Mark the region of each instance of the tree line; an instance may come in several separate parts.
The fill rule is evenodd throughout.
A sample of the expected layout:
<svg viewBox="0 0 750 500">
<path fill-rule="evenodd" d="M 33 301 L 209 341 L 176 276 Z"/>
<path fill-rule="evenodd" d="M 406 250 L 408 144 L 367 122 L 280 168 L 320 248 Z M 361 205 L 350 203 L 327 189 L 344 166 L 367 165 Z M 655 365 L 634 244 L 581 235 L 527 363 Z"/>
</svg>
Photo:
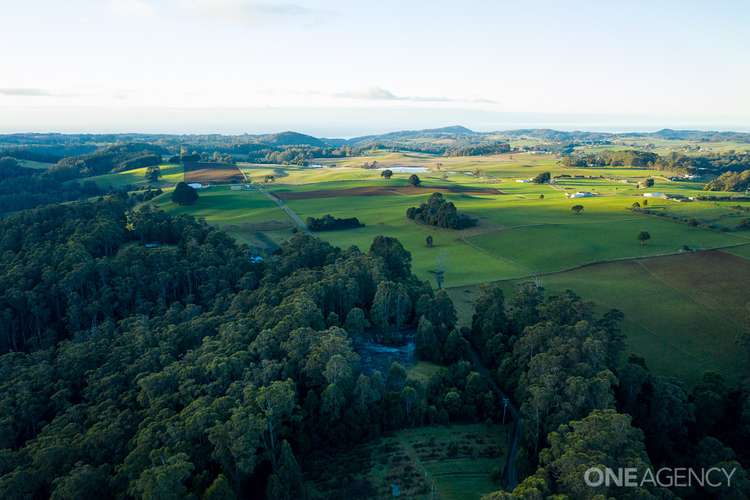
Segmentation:
<svg viewBox="0 0 750 500">
<path fill-rule="evenodd" d="M 309 229 L 313 231 L 323 231 L 342 230 L 359 228 L 364 226 L 357 217 L 347 218 L 338 218 L 326 213 L 322 218 L 308 217 L 306 220 L 306 224 Z"/>
<path fill-rule="evenodd" d="M 47 204 L 65 202 L 105 194 L 104 190 L 91 181 L 75 182 L 61 182 L 55 173 L 44 170 L 23 167 L 14 157 L 1 157 L 0 162 L 0 214 L 8 213 L 31 208 Z"/>
<path fill-rule="evenodd" d="M 741 192 L 750 190 L 750 169 L 739 172 L 726 172 L 706 184 L 704 188 L 707 191 L 728 191 Z"/>
<path fill-rule="evenodd" d="M 636 150 L 606 150 L 601 152 L 589 153 L 567 154 L 562 157 L 561 162 L 564 167 L 602 167 L 633 166 L 661 170 L 678 171 L 686 173 L 703 175 L 708 174 L 717 175 L 724 172 L 737 172 L 750 169 L 750 152 L 740 152 L 732 151 L 694 155 L 687 155 L 676 152 L 672 152 L 666 155 L 659 155 L 652 152 Z"/>
</svg>

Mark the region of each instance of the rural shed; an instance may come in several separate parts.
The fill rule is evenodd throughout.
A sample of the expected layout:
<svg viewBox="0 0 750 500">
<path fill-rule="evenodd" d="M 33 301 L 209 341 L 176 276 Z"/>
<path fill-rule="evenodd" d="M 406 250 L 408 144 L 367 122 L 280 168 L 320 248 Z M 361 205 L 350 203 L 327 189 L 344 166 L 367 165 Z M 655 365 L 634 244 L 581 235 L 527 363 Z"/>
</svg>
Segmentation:
<svg viewBox="0 0 750 500">
<path fill-rule="evenodd" d="M 569 199 L 570 198 L 583 198 L 594 197 L 595 195 L 594 193 L 588 192 L 577 192 L 573 194 L 568 194 Z"/>
</svg>

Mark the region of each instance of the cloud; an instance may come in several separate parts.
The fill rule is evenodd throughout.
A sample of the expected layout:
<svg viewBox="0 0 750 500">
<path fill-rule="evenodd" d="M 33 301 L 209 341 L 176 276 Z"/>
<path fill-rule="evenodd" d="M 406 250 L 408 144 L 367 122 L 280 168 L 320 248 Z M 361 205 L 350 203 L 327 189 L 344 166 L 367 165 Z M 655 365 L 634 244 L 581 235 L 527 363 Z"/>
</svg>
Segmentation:
<svg viewBox="0 0 750 500">
<path fill-rule="evenodd" d="M 478 103 L 495 104 L 496 102 L 489 99 L 479 98 L 454 98 L 442 96 L 399 96 L 388 90 L 380 87 L 372 87 L 363 91 L 350 91 L 331 94 L 332 97 L 338 98 L 366 100 L 389 101 L 429 102 L 447 102 Z"/>
<path fill-rule="evenodd" d="M 134 17 L 151 17 L 156 12 L 152 4 L 145 0 L 109 0 L 109 6 L 112 11 L 118 15 Z"/>
<path fill-rule="evenodd" d="M 199 15 L 205 15 L 233 21 L 257 22 L 263 19 L 276 18 L 302 18 L 315 16 L 324 12 L 294 3 L 283 3 L 261 2 L 249 0 L 179 0 L 179 5 L 185 9 Z"/>
<path fill-rule="evenodd" d="M 0 95 L 10 96 L 27 97 L 51 97 L 58 95 L 45 89 L 35 88 L 0 88 Z"/>
</svg>

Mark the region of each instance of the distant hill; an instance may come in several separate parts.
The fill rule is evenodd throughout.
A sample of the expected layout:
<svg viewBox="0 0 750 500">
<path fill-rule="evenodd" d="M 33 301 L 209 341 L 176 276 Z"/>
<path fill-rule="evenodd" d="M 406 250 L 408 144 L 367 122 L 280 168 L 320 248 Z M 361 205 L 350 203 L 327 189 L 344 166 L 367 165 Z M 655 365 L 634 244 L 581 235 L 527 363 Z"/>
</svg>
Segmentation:
<svg viewBox="0 0 750 500">
<path fill-rule="evenodd" d="M 495 134 L 511 137 L 527 137 L 556 142 L 602 141 L 615 139 L 634 138 L 650 138 L 668 140 L 684 140 L 709 142 L 730 141 L 746 143 L 750 143 L 750 133 L 728 131 L 724 132 L 715 131 L 683 130 L 664 129 L 654 132 L 637 132 L 615 133 L 579 131 L 562 131 L 551 129 L 519 129 L 497 132 Z"/>
<path fill-rule="evenodd" d="M 561 142 L 588 141 L 596 141 L 609 140 L 615 137 L 615 134 L 598 132 L 574 131 L 562 131 L 551 129 L 518 129 L 516 130 L 500 131 L 495 133 L 497 134 L 513 138 L 522 137 L 528 137 L 546 141 Z"/>
<path fill-rule="evenodd" d="M 183 150 L 210 155 L 214 153 L 229 154 L 243 161 L 288 161 L 289 149 L 325 150 L 325 154 L 342 154 L 331 150 L 347 147 L 354 151 L 376 148 L 449 155 L 495 154 L 505 150 L 508 142 L 522 138 L 532 138 L 548 144 L 535 146 L 554 151 L 564 151 L 577 143 L 593 143 L 606 144 L 616 139 L 649 138 L 663 140 L 683 140 L 708 142 L 729 141 L 750 144 L 750 133 L 741 132 L 661 129 L 655 132 L 638 132 L 616 133 L 584 131 L 564 131 L 542 128 L 533 128 L 488 132 L 478 132 L 461 125 L 417 130 L 405 130 L 349 138 L 320 138 L 294 131 L 283 131 L 278 133 L 229 135 L 213 134 L 94 134 L 24 133 L 0 135 L 0 155 L 54 164 L 60 161 L 63 165 L 81 160 L 90 165 L 95 165 L 94 171 L 126 168 L 146 161 L 137 157 L 147 154 L 176 154 Z M 298 152 L 296 162 L 322 152 L 312 151 L 303 154 Z M 145 146 L 152 147 L 150 151 L 138 151 Z M 134 163 L 125 163 L 132 158 Z"/>
<path fill-rule="evenodd" d="M 662 129 L 652 133 L 637 133 L 619 134 L 623 137 L 651 137 L 669 140 L 684 140 L 714 142 L 725 141 L 750 143 L 750 133 L 727 131 L 722 132 L 716 131 L 684 130 Z"/>
<path fill-rule="evenodd" d="M 266 135 L 257 136 L 256 135 L 258 142 L 274 146 L 281 146 L 304 145 L 322 147 L 328 145 L 324 141 L 318 138 L 308 135 L 291 131 L 286 131 L 284 132 Z"/>
<path fill-rule="evenodd" d="M 460 136 L 468 136 L 483 135 L 462 126 L 456 125 L 446 127 L 429 129 L 415 130 L 405 130 L 379 134 L 357 137 L 347 140 L 346 143 L 350 145 L 359 145 L 365 143 L 383 142 L 403 140 L 442 138 Z"/>
<path fill-rule="evenodd" d="M 162 156 L 168 152 L 163 147 L 144 143 L 129 143 L 104 147 L 92 153 L 81 155 L 65 157 L 49 169 L 49 172 L 54 173 L 62 177 L 73 178 L 84 176 L 98 175 L 112 172 L 157 165 L 161 162 Z"/>
</svg>

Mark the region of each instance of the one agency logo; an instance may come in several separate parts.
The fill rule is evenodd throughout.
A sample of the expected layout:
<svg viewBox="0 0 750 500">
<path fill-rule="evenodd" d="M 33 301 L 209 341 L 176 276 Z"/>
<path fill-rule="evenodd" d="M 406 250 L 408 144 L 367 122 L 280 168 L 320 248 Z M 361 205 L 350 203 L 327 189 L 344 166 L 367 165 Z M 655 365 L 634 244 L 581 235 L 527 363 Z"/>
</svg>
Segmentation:
<svg viewBox="0 0 750 500">
<path fill-rule="evenodd" d="M 695 469 L 684 467 L 663 467 L 655 471 L 649 468 L 642 470 L 635 468 L 626 468 L 593 467 L 586 470 L 584 474 L 585 484 L 590 487 L 612 486 L 621 487 L 641 487 L 650 486 L 667 488 L 676 487 L 706 486 L 713 487 L 726 486 L 731 488 L 732 480 L 736 468 L 728 468 L 716 467 Z"/>
</svg>

